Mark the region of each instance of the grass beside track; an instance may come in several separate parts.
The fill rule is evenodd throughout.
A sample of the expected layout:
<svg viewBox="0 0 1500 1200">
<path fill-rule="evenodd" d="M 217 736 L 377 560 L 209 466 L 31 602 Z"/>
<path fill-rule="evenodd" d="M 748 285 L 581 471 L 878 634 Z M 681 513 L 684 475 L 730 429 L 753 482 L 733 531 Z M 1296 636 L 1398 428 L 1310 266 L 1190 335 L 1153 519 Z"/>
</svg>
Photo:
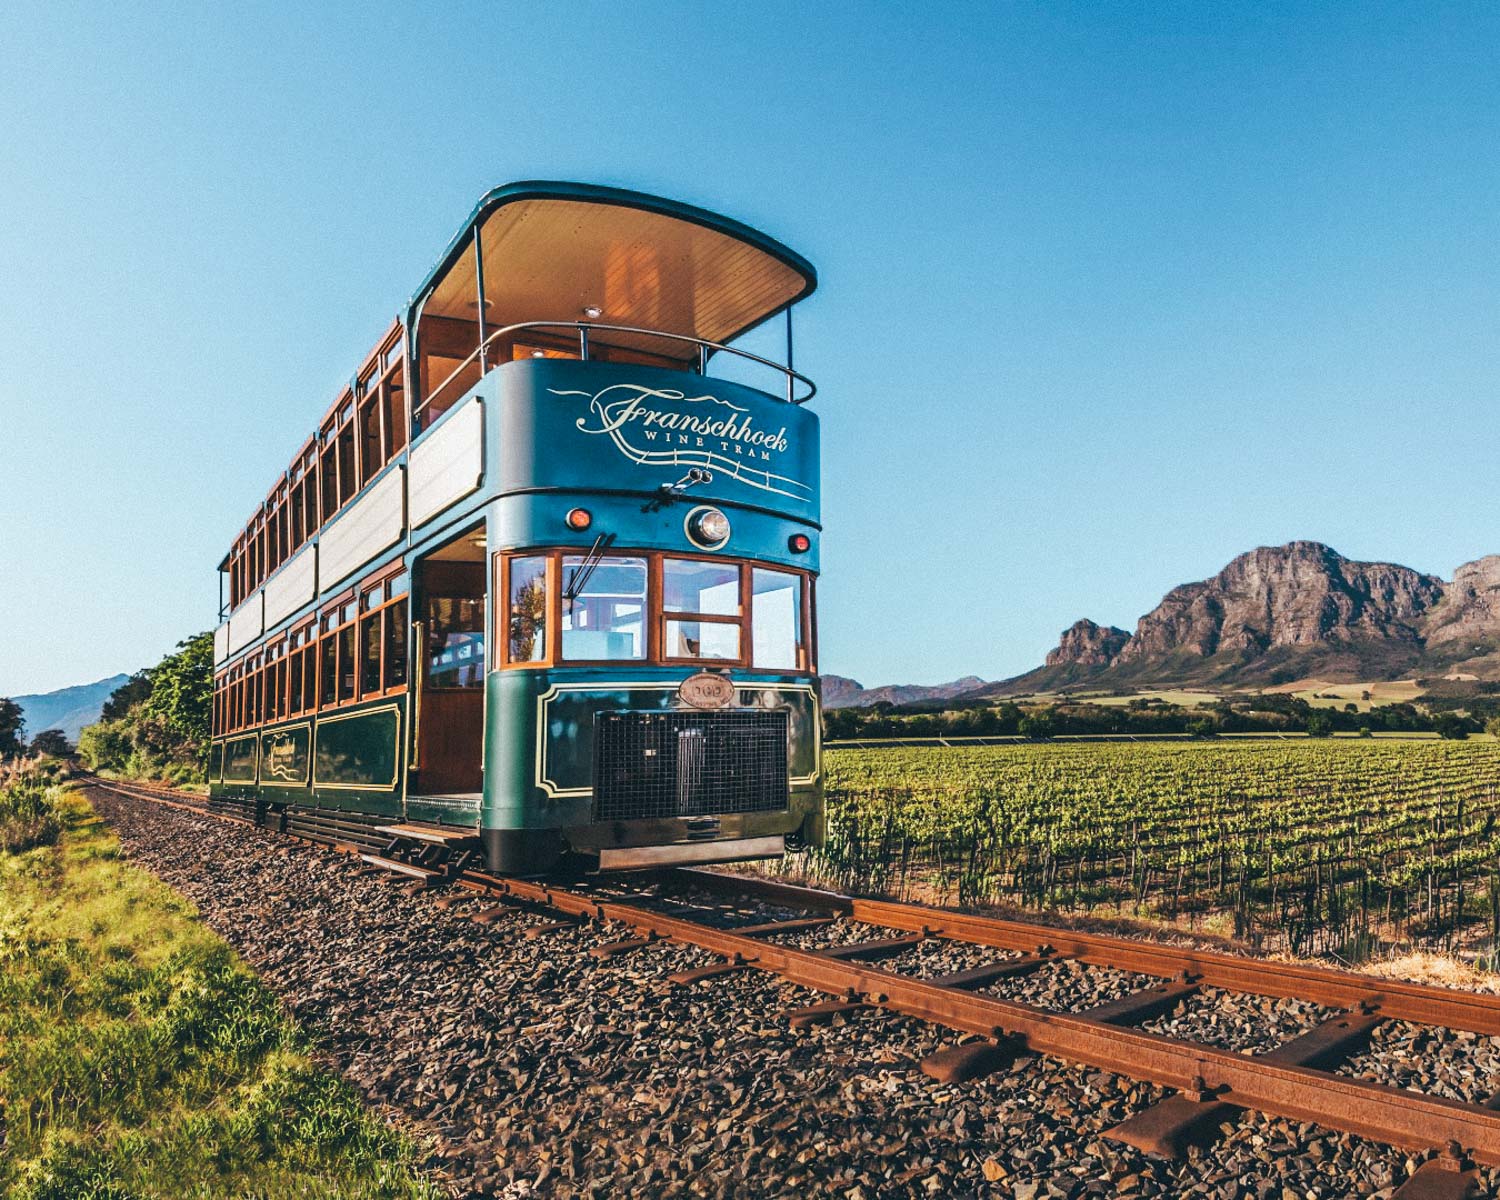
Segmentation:
<svg viewBox="0 0 1500 1200">
<path fill-rule="evenodd" d="M 189 902 L 121 859 L 117 841 L 76 792 L 63 792 L 56 806 L 65 827 L 58 844 L 0 856 L 0 1194 L 20 1200 L 124 1200 L 137 1197 L 387 1197 L 435 1199 L 440 1193 L 416 1171 L 417 1148 L 366 1110 L 350 1087 L 312 1061 L 312 1043 L 226 945 L 199 923 Z"/>
</svg>

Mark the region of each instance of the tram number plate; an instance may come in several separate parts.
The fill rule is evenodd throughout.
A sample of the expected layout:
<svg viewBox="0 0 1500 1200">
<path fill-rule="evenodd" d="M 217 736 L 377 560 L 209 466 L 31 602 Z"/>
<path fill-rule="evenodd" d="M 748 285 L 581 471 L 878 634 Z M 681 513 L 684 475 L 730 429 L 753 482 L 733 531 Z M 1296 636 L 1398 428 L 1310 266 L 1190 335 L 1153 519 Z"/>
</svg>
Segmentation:
<svg viewBox="0 0 1500 1200">
<path fill-rule="evenodd" d="M 737 690 L 735 684 L 725 676 L 706 671 L 702 671 L 684 679 L 679 686 L 678 695 L 683 702 L 696 709 L 713 710 L 725 708 L 734 702 Z"/>
</svg>

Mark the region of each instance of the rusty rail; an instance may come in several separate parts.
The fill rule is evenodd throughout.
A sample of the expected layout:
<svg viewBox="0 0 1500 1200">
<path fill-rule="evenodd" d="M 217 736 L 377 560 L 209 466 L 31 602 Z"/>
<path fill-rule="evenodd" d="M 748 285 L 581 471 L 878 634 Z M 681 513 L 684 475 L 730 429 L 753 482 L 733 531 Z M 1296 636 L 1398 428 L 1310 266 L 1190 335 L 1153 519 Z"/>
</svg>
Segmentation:
<svg viewBox="0 0 1500 1200">
<path fill-rule="evenodd" d="M 725 966 L 679 973 L 673 981 L 690 986 L 736 969 L 758 969 L 837 999 L 790 1015 L 801 1021 L 868 1007 L 899 1013 L 981 1039 L 942 1051 L 923 1066 L 939 1078 L 962 1080 L 996 1069 L 1025 1049 L 1174 1089 L 1177 1094 L 1131 1118 L 1107 1135 L 1156 1152 L 1174 1152 L 1238 1109 L 1251 1109 L 1347 1132 L 1409 1150 L 1442 1150 L 1396 1193 L 1403 1197 L 1469 1195 L 1475 1179 L 1465 1159 L 1500 1166 L 1500 1100 L 1471 1105 L 1339 1075 L 1328 1069 L 1357 1050 L 1380 1021 L 1398 1019 L 1489 1034 L 1500 1033 L 1500 997 L 1364 977 L 1356 974 L 1090 934 L 916 905 L 870 900 L 704 870 L 664 873 L 694 887 L 828 914 L 906 933 L 854 949 L 806 950 L 769 941 L 779 923 L 723 929 L 657 910 L 631 899 L 615 899 L 546 883 L 465 871 L 455 884 L 483 895 L 580 919 L 620 922 L 638 936 L 593 948 L 601 960 L 666 940 L 719 955 Z M 1344 1011 L 1323 1025 L 1267 1053 L 1252 1056 L 1134 1029 L 1168 998 L 1186 996 L 1202 986 L 1307 1000 Z M 1085 1013 L 1063 1013 L 975 992 L 985 979 L 1070 959 L 1172 980 Z M 943 939 L 1022 953 L 1024 958 L 935 980 L 911 977 L 863 962 L 926 939 Z M 212 815 L 199 798 L 100 781 L 95 785 Z M 805 919 L 785 922 L 787 929 L 813 924 Z"/>
</svg>

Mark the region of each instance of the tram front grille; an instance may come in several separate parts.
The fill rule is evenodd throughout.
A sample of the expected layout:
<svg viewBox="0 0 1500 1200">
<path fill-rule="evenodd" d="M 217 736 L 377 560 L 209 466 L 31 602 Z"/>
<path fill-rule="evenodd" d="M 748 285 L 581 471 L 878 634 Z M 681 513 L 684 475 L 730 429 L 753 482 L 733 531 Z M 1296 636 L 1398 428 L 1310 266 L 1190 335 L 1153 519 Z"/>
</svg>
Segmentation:
<svg viewBox="0 0 1500 1200">
<path fill-rule="evenodd" d="M 722 712 L 608 712 L 597 714 L 594 744 L 594 816 L 597 821 L 685 817 L 785 810 L 788 805 L 787 712 L 772 710 Z"/>
</svg>

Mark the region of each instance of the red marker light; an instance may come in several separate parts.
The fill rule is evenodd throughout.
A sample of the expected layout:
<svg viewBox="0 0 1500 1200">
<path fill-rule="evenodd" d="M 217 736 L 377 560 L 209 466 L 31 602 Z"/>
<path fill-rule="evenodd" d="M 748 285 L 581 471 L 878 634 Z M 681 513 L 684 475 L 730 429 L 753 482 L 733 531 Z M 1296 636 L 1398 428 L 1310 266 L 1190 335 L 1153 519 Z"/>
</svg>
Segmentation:
<svg viewBox="0 0 1500 1200">
<path fill-rule="evenodd" d="M 810 549 L 811 541 L 807 535 L 798 533 L 793 535 L 789 539 L 788 543 L 790 550 L 794 553 L 805 553 Z"/>
<path fill-rule="evenodd" d="M 586 509 L 579 507 L 569 511 L 566 518 L 567 526 L 576 531 L 585 531 L 592 525 L 592 514 Z"/>
</svg>

